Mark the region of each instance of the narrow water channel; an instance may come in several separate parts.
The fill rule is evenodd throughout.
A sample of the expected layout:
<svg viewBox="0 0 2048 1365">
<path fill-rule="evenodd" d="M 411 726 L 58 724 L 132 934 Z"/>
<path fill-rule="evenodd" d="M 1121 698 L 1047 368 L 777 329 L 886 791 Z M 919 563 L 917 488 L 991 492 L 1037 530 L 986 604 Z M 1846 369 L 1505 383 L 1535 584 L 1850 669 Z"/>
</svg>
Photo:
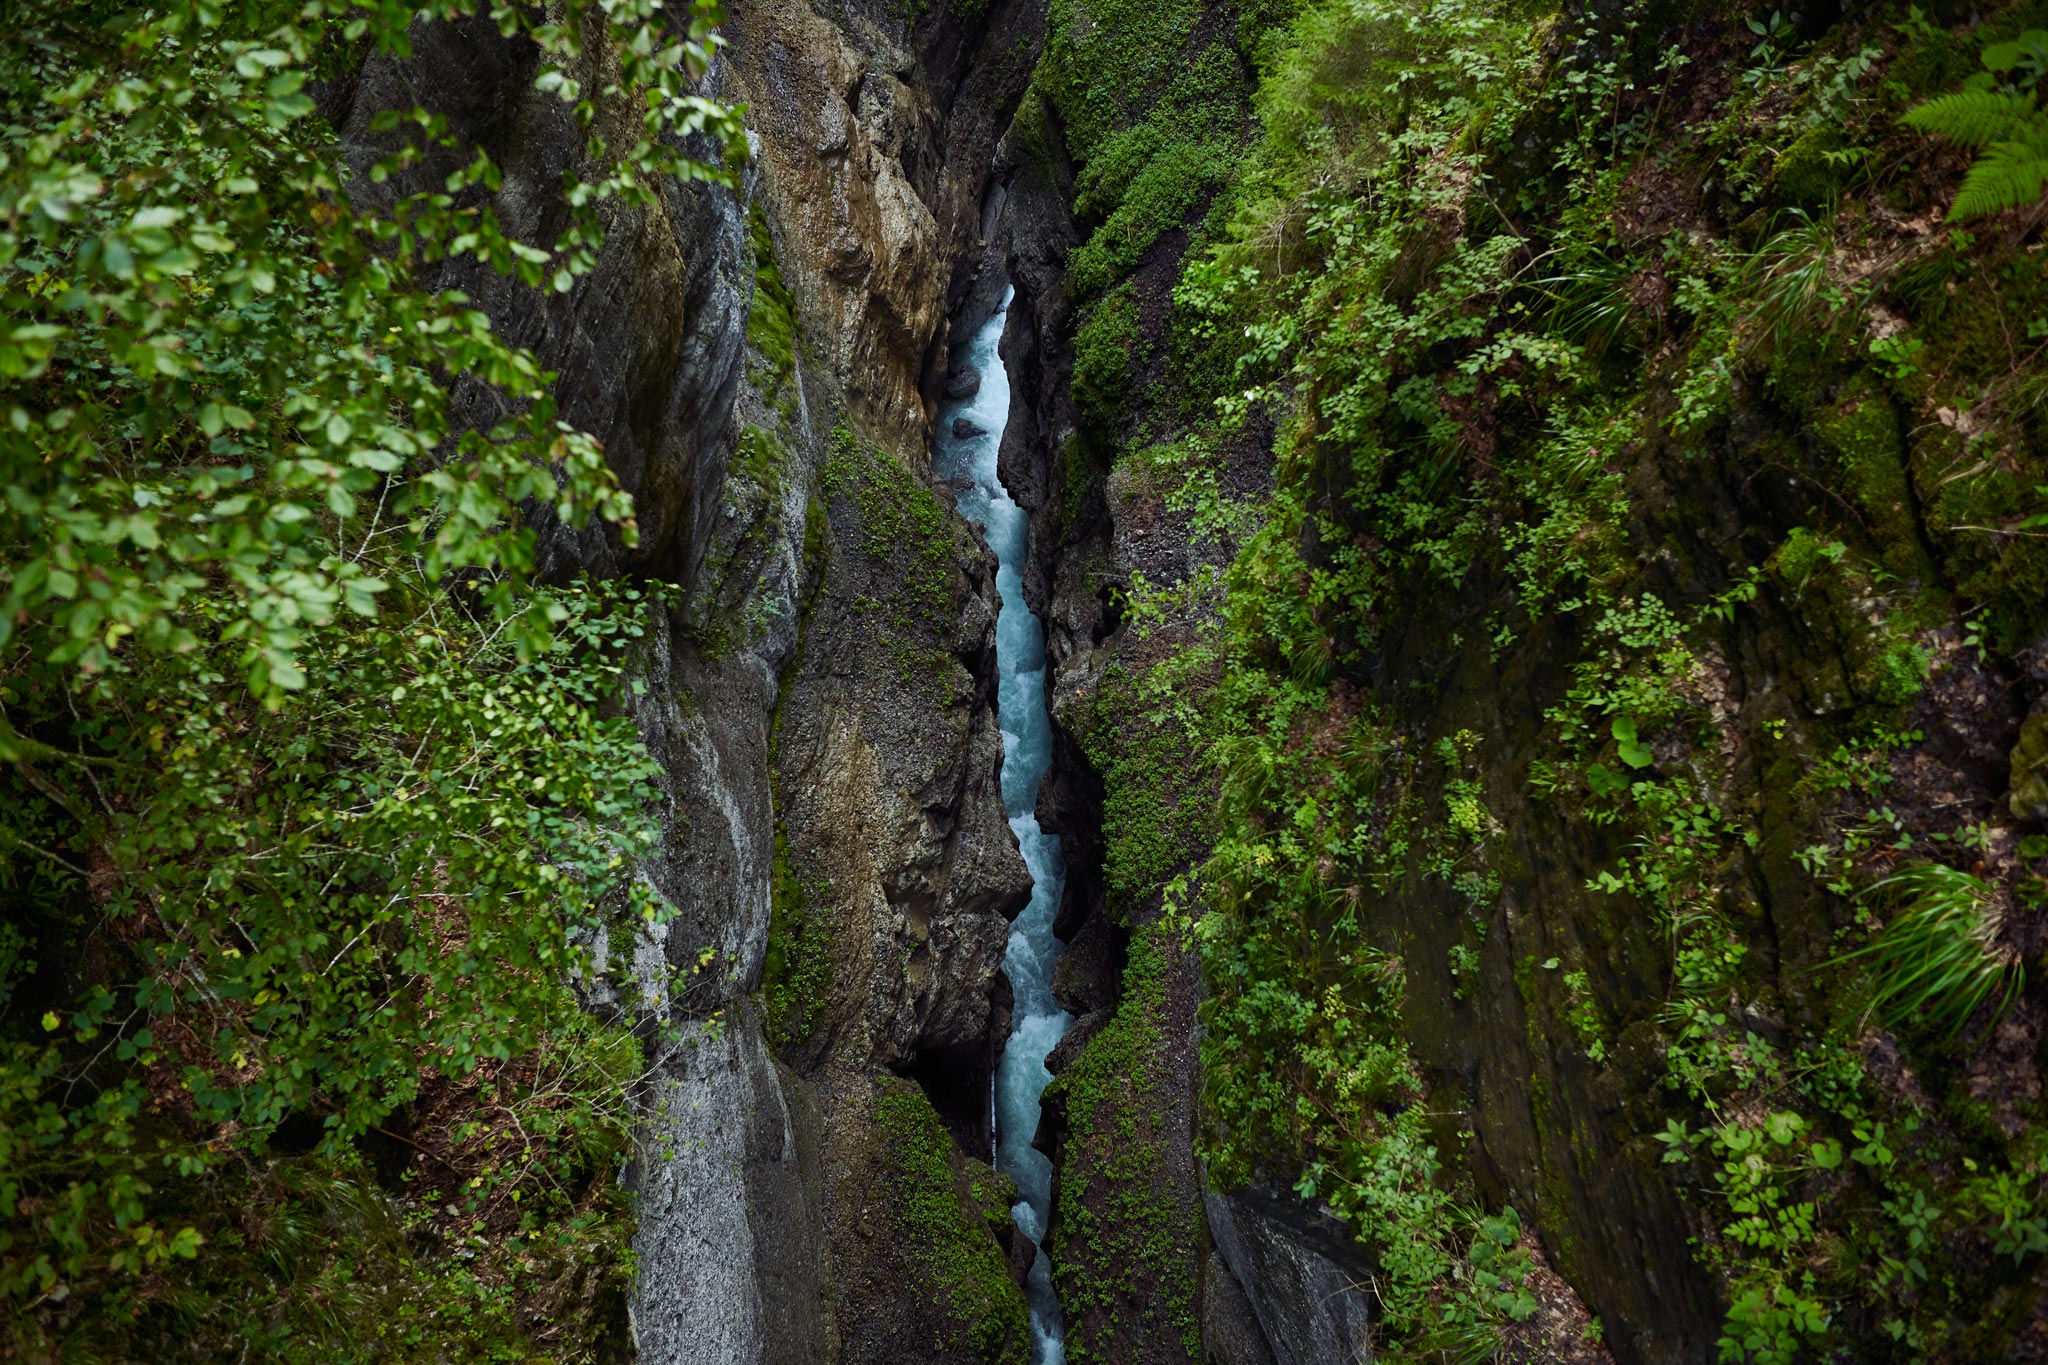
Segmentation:
<svg viewBox="0 0 2048 1365">
<path fill-rule="evenodd" d="M 980 389 L 969 398 L 940 406 L 937 473 L 956 484 L 960 513 L 981 527 L 999 565 L 997 580 L 1001 604 L 997 623 L 998 703 L 1005 750 L 1001 784 L 1006 813 L 1034 882 L 1031 900 L 1012 925 L 1004 967 L 1015 992 L 1014 1028 L 1004 1048 L 994 1083 L 997 1168 L 1015 1181 L 1022 1195 L 1012 1214 L 1035 1243 L 1043 1239 L 1050 1209 L 1053 1173 L 1050 1159 L 1031 1145 L 1040 1119 L 1040 1096 L 1051 1078 L 1043 1061 L 1073 1021 L 1052 995 L 1051 978 L 1059 947 L 1052 930 L 1066 874 L 1058 837 L 1041 832 L 1034 814 L 1037 793 L 1052 758 L 1051 726 L 1046 707 L 1046 664 L 1042 624 L 1022 598 L 1022 570 L 1028 545 L 1028 520 L 998 478 L 997 451 L 1009 410 L 1010 386 L 997 349 L 1012 291 L 1006 289 L 1002 304 L 971 340 L 965 359 L 981 373 Z M 1027 1284 L 1034 1340 L 1033 1365 L 1064 1365 L 1063 1325 L 1044 1249 L 1038 1251 Z M 953 435 L 957 419 L 966 419 L 960 436 Z"/>
</svg>

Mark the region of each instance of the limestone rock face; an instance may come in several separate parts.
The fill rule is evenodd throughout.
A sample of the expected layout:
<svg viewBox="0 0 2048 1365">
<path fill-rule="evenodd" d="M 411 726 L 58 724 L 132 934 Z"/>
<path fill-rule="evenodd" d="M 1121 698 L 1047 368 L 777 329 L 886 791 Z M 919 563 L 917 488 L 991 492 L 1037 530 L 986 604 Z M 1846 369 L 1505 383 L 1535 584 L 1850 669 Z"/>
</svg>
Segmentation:
<svg viewBox="0 0 2048 1365">
<path fill-rule="evenodd" d="M 664 183 L 650 208 L 612 212 L 598 266 L 565 296 L 528 291 L 470 264 L 442 272 L 557 375 L 563 417 L 594 433 L 637 506 L 637 547 L 598 527 L 570 530 L 536 514 L 550 573 L 637 577 L 673 589 L 648 619 L 624 705 L 664 770 L 664 839 L 639 870 L 674 913 L 652 931 L 620 926 L 593 945 L 614 970 L 590 988 L 592 1006 L 640 1022 L 650 1041 L 643 1144 L 627 1175 L 639 1216 L 632 1347 L 646 1365 L 810 1365 L 921 1344 L 920 1360 L 1025 1360 L 1022 1302 L 988 1211 L 986 1083 L 1008 1007 L 1000 970 L 1008 924 L 1030 887 L 999 799 L 1001 739 L 994 711 L 994 562 L 929 482 L 930 428 L 956 305 L 991 290 L 977 279 L 990 155 L 1035 55 L 1032 7 L 994 3 L 966 21 L 939 4 L 906 16 L 882 5 L 795 6 L 735 0 L 705 93 L 747 105 L 751 153 L 739 187 Z M 370 125 L 378 109 L 419 103 L 445 115 L 461 143 L 385 186 L 356 185 L 373 202 L 433 184 L 480 146 L 505 170 L 497 211 L 518 238 L 545 244 L 562 222 L 555 191 L 585 142 L 556 100 L 533 92 L 535 54 L 482 21 L 419 26 L 410 60 L 374 56 L 321 100 L 358 169 L 392 148 Z M 458 396 L 473 424 L 495 420 L 488 393 Z M 585 85 L 601 81 L 611 55 L 590 51 Z"/>
<path fill-rule="evenodd" d="M 907 26 L 901 8 L 855 3 L 815 7 L 759 3 L 727 6 L 731 95 L 749 105 L 749 126 L 758 132 L 766 202 L 789 250 L 789 284 L 823 375 L 840 387 L 863 429 L 892 449 L 923 454 L 946 369 L 950 318 L 975 286 L 980 243 L 992 150 L 1028 77 L 1042 23 L 1036 4 L 993 3 L 973 21 L 923 8 Z"/>
<path fill-rule="evenodd" d="M 734 5 L 729 38 L 737 92 L 749 103 L 778 219 L 792 243 L 789 280 L 808 337 L 817 338 L 825 370 L 846 388 L 879 432 L 909 448 L 918 447 L 931 415 L 919 390 L 926 354 L 944 324 L 944 290 L 934 287 L 948 272 L 938 220 L 906 175 L 905 143 L 942 118 L 929 90 L 906 81 L 916 62 L 879 28 L 868 29 L 866 52 L 850 33 L 808 6 Z"/>
<path fill-rule="evenodd" d="M 687 1046 L 663 1060 L 651 1096 L 656 1149 L 644 1155 L 632 1173 L 640 1228 L 635 1244 L 643 1275 L 634 1306 L 633 1338 L 640 1360 L 791 1361 L 829 1359 L 834 1326 L 818 1296 L 823 1274 L 819 1116 L 800 1086 L 787 1083 L 765 1050 L 757 1018 L 715 1034 L 693 1033 Z"/>
</svg>

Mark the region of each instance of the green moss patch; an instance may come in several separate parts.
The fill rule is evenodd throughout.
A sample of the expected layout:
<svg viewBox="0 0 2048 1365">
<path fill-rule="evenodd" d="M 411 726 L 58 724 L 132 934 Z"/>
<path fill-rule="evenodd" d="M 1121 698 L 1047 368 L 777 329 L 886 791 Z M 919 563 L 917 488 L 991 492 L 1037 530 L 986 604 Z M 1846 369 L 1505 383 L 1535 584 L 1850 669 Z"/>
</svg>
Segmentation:
<svg viewBox="0 0 2048 1365">
<path fill-rule="evenodd" d="M 943 1304 L 953 1326 L 941 1349 L 968 1350 L 992 1365 L 1023 1365 L 1030 1357 L 1029 1311 L 1019 1288 L 1008 1278 L 1000 1251 L 989 1230 L 985 1205 L 990 1195 L 987 1175 L 977 1198 L 972 1178 L 959 1168 L 951 1140 L 923 1092 L 908 1081 L 892 1080 L 882 1083 L 874 1103 L 874 1119 L 883 1134 L 890 1181 L 888 1196 L 902 1223 L 904 1251 L 920 1281 L 915 1292 L 931 1302 Z"/>
<path fill-rule="evenodd" d="M 957 516 L 943 505 L 931 487 L 891 455 L 868 445 L 843 426 L 834 429 L 831 452 L 821 469 L 821 489 L 831 504 L 852 509 L 859 546 L 870 564 L 872 592 L 859 598 L 855 607 L 876 613 L 886 626 L 886 641 L 899 676 L 907 683 L 944 676 L 954 663 L 943 644 L 957 619 L 955 564 L 966 551 L 964 529 Z"/>
<path fill-rule="evenodd" d="M 1164 1049 L 1166 999 L 1164 930 L 1154 927 L 1134 938 L 1117 1015 L 1055 1080 L 1051 1101 L 1064 1109 L 1068 1129 L 1058 1181 L 1058 1223 L 1050 1253 L 1069 1326 L 1068 1359 L 1079 1365 L 1127 1361 L 1130 1342 L 1156 1348 L 1178 1340 L 1191 1360 L 1201 1353 L 1196 1283 L 1205 1224 L 1194 1190 L 1176 1188 L 1169 1175 L 1173 1148 L 1186 1141 L 1185 1131 L 1176 1131 L 1166 1108 L 1178 1087 Z"/>
<path fill-rule="evenodd" d="M 771 919 L 762 973 L 761 996 L 771 1036 L 783 1043 L 797 1043 L 806 1039 L 829 998 L 833 977 L 831 924 L 819 911 L 826 902 L 825 889 L 820 883 L 799 877 L 791 865 L 787 828 L 778 820 L 775 832 Z"/>
<path fill-rule="evenodd" d="M 1206 688 L 1197 656 L 1187 655 L 1140 675 L 1119 664 L 1106 671 L 1076 733 L 1090 762 L 1103 780 L 1104 875 L 1111 918 L 1128 923 L 1134 910 L 1155 898 L 1168 881 L 1201 855 L 1213 810 L 1214 767 L 1184 711 Z M 1179 706 L 1166 703 L 1167 696 L 1176 696 Z"/>
<path fill-rule="evenodd" d="M 749 231 L 755 259 L 755 288 L 748 319 L 747 338 L 769 368 L 769 383 L 763 388 L 771 391 L 794 374 L 797 332 L 795 302 L 782 278 L 777 262 L 763 206 L 757 201 L 749 207 Z"/>
</svg>

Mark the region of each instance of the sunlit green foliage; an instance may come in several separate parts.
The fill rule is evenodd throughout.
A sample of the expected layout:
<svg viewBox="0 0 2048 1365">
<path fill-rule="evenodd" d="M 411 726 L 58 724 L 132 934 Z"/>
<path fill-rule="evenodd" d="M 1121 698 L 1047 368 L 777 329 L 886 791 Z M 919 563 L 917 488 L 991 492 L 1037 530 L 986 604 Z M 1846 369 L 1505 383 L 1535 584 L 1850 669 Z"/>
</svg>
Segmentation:
<svg viewBox="0 0 2048 1365">
<path fill-rule="evenodd" d="M 557 421 L 547 374 L 459 295 L 432 286 L 444 263 L 468 257 L 538 290 L 567 291 L 594 262 L 604 219 L 649 203 L 657 177 L 723 175 L 682 155 L 679 134 L 737 135 L 731 114 L 690 92 L 709 59 L 708 15 L 673 26 L 650 5 L 368 7 L 341 0 L 224 6 L 195 1 L 137 10 L 55 3 L 17 7 L 0 42 L 10 122 L 0 133 L 0 455 L 8 492 L 0 520 L 0 739 L 11 924 L 0 1096 L 0 1297 L 16 1349 L 160 1358 L 167 1331 L 225 1359 L 252 1347 L 315 1358 L 386 1358 L 471 1331 L 522 1354 L 511 1267 L 538 1264 L 518 1240 L 619 1242 L 605 1179 L 622 1154 L 637 1045 L 582 1018 L 568 987 L 597 928 L 659 911 L 629 873 L 650 840 L 654 767 L 613 702 L 647 602 L 640 592 L 534 582 L 533 504 L 574 525 L 600 515 L 631 539 L 630 508 L 591 437 Z M 366 182 L 419 185 L 413 168 L 438 157 L 457 169 L 365 212 L 312 95 L 345 62 L 410 51 L 410 25 L 478 14 L 541 54 L 537 86 L 561 99 L 587 137 L 591 178 L 566 186 L 555 240 L 514 241 L 489 207 L 499 169 L 424 110 L 386 109 L 374 121 L 392 140 Z M 357 1142 L 413 1116 L 430 1179 L 459 1175 L 483 1260 L 416 1264 L 371 1225 L 402 1214 L 370 1183 Z M 340 1284 L 332 1249 L 354 1247 L 410 1298 L 402 1313 Z M 457 384 L 492 393 L 509 418 L 488 431 L 464 426 L 450 397 Z M 457 1091 L 486 1106 L 475 1122 L 430 1118 Z M 331 1250 L 308 1259 L 285 1234 L 317 1225 Z M 303 1178 L 274 1163 L 284 1148 L 313 1154 Z"/>
</svg>

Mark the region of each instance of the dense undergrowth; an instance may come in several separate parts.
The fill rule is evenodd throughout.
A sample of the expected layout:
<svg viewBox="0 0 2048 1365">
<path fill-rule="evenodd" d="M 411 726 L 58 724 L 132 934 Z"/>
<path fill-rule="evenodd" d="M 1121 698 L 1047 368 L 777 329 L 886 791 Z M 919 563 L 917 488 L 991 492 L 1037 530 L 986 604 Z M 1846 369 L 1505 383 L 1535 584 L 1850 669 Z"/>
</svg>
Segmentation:
<svg viewBox="0 0 2048 1365">
<path fill-rule="evenodd" d="M 424 111 L 387 110 L 378 130 L 396 134 L 367 181 L 415 186 L 375 213 L 360 212 L 311 92 L 374 50 L 404 55 L 410 23 L 484 12 L 480 5 L 304 4 L 33 5 L 13 13 L 0 42 L 0 342 L 6 506 L 0 514 L 0 839 L 6 846 L 0 956 L 0 1358 L 27 1360 L 595 1359 L 621 1340 L 631 1227 L 615 1179 L 629 1141 L 628 1095 L 645 1066 L 639 1039 L 584 1012 L 572 988 L 596 929 L 660 912 L 629 872 L 653 835 L 654 767 L 615 701 L 650 600 L 623 587 L 537 583 L 528 503 L 632 533 L 631 510 L 592 438 L 556 420 L 546 373 L 436 278 L 445 261 L 471 257 L 536 289 L 567 291 L 596 259 L 600 217 L 646 203 L 651 177 L 719 175 L 679 153 L 681 133 L 737 134 L 730 114 L 687 93 L 708 59 L 707 26 L 670 30 L 643 5 L 489 8 L 490 20 L 543 54 L 541 87 L 566 101 L 592 139 L 555 242 L 508 240 L 488 206 L 498 169 Z M 458 383 L 495 393 L 513 415 L 491 431 L 464 429 L 450 396 Z M 417 166 L 453 166 L 418 189 Z"/>
<path fill-rule="evenodd" d="M 1875 6 L 1838 21 L 1731 5 L 1648 5 L 1603 14 L 1463 0 L 1312 0 L 1284 12 L 1193 6 L 1055 8 L 1040 84 L 1078 163 L 1074 398 L 1086 428 L 1077 531 L 1110 493 L 1164 507 L 1221 552 L 1178 585 L 1122 584 L 1126 631 L 1113 711 L 1143 713 L 1088 738 L 1105 780 L 1109 864 L 1155 877 L 1185 864 L 1188 812 L 1207 828 L 1209 857 L 1167 895 L 1193 917 L 1207 968 L 1204 1159 L 1219 1184 L 1276 1176 L 1348 1217 L 1375 1256 L 1385 1354 L 1477 1359 L 1534 1306 L 1514 1239 L 1480 1211 L 1501 1178 L 1474 1170 L 1470 1074 L 1422 1060 L 1432 1037 L 1516 1009 L 1544 1071 L 1629 1096 L 1626 1132 L 1519 1211 L 1580 1290 L 1653 1317 L 1608 1283 L 1569 1181 L 1610 1160 L 1683 1193 L 1694 1274 L 1712 1285 L 1725 1361 L 1991 1359 L 2025 1333 L 2048 1242 L 2032 956 L 2042 945 L 2044 814 L 2024 739 L 2006 788 L 1955 756 L 1971 731 L 2009 747 L 2048 623 L 2048 293 L 2038 139 L 2048 10 Z M 1542 880 L 1562 951 L 1513 959 L 1500 941 L 1538 880 L 1531 857 L 1587 866 L 1579 887 Z M 1168 725 L 1195 736 L 1221 798 L 1212 821 L 1183 761 L 1156 761 Z M 1537 1128 L 1567 1125 L 1541 1074 L 1527 1080 Z M 1274 491 L 1248 499 L 1236 471 L 1270 454 Z"/>
</svg>

